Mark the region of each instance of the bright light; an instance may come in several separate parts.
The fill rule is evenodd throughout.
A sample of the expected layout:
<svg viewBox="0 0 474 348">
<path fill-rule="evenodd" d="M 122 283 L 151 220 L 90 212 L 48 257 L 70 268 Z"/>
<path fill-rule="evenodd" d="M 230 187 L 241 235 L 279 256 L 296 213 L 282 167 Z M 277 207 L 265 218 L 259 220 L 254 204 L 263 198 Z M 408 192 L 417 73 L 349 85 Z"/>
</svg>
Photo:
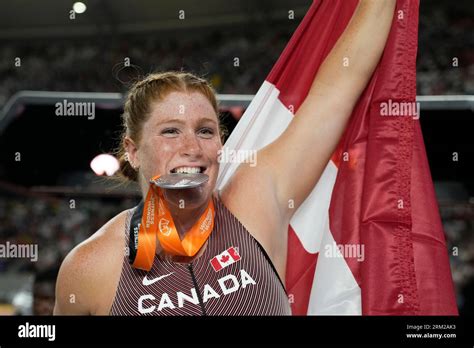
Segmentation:
<svg viewBox="0 0 474 348">
<path fill-rule="evenodd" d="M 32 297 L 31 293 L 30 293 L 23 291 L 22 292 L 18 292 L 15 296 L 12 301 L 12 304 L 16 307 L 26 307 L 31 306 L 32 301 Z"/>
<path fill-rule="evenodd" d="M 95 174 L 100 176 L 105 174 L 108 176 L 112 176 L 119 168 L 119 163 L 117 159 L 113 156 L 108 154 L 100 154 L 91 161 L 90 165 Z"/>
<path fill-rule="evenodd" d="M 85 12 L 87 8 L 85 4 L 81 2 L 76 2 L 73 4 L 73 8 L 74 12 L 80 14 Z"/>
</svg>

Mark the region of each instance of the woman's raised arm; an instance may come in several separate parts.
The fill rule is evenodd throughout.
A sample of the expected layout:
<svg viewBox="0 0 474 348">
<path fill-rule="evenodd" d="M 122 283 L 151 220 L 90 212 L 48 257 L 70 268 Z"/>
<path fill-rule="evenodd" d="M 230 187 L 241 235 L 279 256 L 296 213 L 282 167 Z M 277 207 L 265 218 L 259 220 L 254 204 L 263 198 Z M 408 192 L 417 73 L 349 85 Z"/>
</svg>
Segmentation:
<svg viewBox="0 0 474 348">
<path fill-rule="evenodd" d="M 315 186 L 338 143 L 357 100 L 365 88 L 384 50 L 394 14 L 396 0 L 361 0 L 358 5 L 347 27 L 319 69 L 308 95 L 285 132 L 276 140 L 258 152 L 258 174 L 264 174 L 271 180 L 283 218 L 289 219 Z M 294 208 L 288 205 L 289 200 L 294 201 Z M 252 169 L 242 168 L 245 172 Z"/>
</svg>

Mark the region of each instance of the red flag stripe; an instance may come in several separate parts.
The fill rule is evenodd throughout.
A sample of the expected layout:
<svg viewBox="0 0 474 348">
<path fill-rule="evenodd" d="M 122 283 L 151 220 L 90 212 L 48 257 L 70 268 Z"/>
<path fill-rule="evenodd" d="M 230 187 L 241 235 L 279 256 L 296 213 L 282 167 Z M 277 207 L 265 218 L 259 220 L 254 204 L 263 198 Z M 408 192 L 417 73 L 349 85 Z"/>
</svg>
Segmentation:
<svg viewBox="0 0 474 348">
<path fill-rule="evenodd" d="M 287 292 L 290 298 L 290 302 L 292 309 L 292 313 L 295 315 L 306 315 L 308 310 L 308 305 L 318 257 L 318 253 L 314 254 L 308 253 L 303 246 L 291 226 L 289 226 L 288 243 L 292 247 L 288 249 L 288 260 L 297 260 L 294 262 L 302 265 L 299 267 L 293 267 L 291 272 L 287 272 L 286 283 Z"/>
</svg>

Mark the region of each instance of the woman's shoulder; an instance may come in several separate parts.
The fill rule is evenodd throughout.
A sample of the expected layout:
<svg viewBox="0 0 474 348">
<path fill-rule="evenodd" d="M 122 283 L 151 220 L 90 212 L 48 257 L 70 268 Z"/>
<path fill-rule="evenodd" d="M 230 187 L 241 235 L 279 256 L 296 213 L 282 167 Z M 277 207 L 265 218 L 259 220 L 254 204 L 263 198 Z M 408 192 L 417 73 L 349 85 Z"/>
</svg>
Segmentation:
<svg viewBox="0 0 474 348">
<path fill-rule="evenodd" d="M 81 261 L 79 262 L 93 261 L 103 258 L 103 252 L 116 251 L 117 244 L 122 242 L 124 246 L 125 230 L 126 222 L 130 212 L 134 208 L 128 209 L 121 212 L 115 216 L 88 238 L 79 244 L 73 249 L 71 251 L 66 258 L 65 261 L 69 258 L 73 261 Z"/>
<path fill-rule="evenodd" d="M 93 309 L 97 308 L 95 300 L 99 306 L 108 292 L 107 286 L 117 278 L 117 273 L 120 274 L 123 259 L 125 251 L 125 228 L 131 209 L 120 212 L 92 235 L 72 249 L 63 261 L 59 271 L 56 287 L 56 305 L 55 312 L 62 313 L 93 314 Z"/>
</svg>

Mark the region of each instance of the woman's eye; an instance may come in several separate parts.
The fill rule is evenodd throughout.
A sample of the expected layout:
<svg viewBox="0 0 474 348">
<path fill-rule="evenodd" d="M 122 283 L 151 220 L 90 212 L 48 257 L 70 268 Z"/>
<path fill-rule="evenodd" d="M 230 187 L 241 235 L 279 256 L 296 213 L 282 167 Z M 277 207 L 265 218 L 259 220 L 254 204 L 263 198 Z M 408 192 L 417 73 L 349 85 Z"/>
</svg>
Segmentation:
<svg viewBox="0 0 474 348">
<path fill-rule="evenodd" d="M 210 128 L 203 128 L 199 130 L 199 134 L 201 134 L 206 137 L 210 137 L 214 135 L 214 130 Z"/>
<path fill-rule="evenodd" d="M 167 128 L 162 130 L 161 134 L 166 135 L 177 135 L 178 133 L 178 129 L 174 128 Z"/>
</svg>

